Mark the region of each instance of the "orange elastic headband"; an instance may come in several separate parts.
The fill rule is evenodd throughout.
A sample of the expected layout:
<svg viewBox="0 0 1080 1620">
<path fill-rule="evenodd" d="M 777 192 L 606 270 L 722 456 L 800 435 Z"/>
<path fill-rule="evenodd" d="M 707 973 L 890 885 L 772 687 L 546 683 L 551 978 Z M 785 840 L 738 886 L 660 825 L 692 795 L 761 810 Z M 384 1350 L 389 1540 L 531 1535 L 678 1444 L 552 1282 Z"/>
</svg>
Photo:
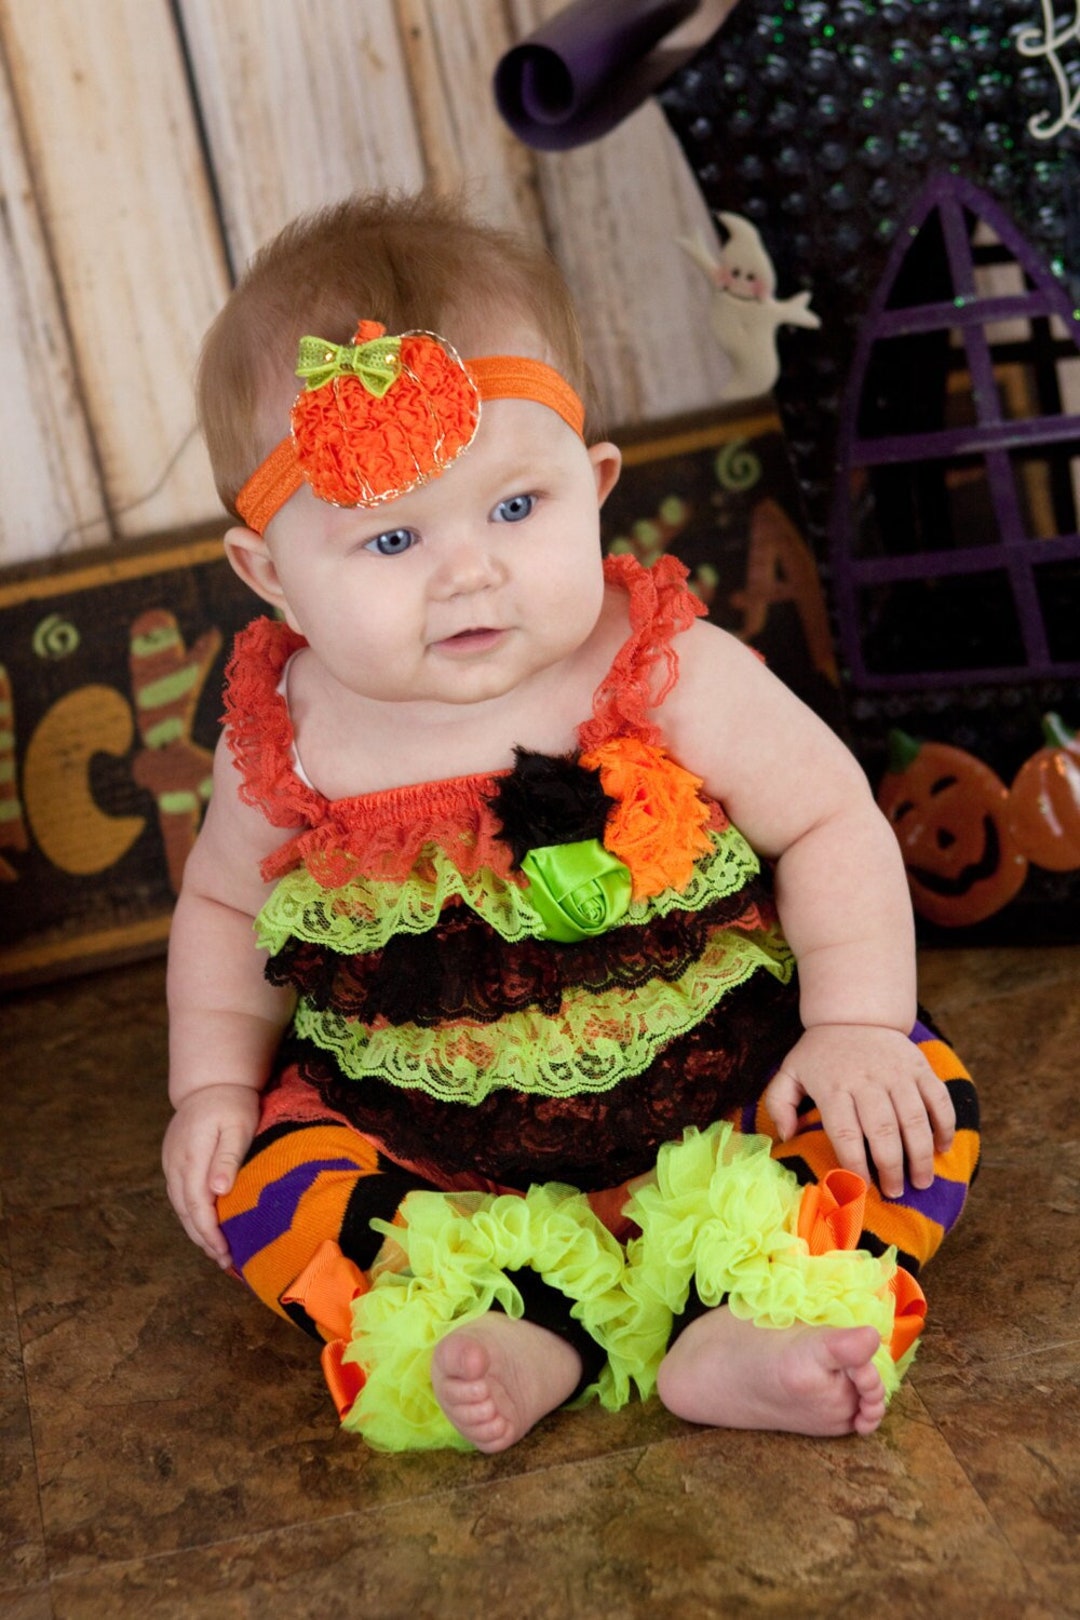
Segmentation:
<svg viewBox="0 0 1080 1620">
<path fill-rule="evenodd" d="M 583 434 L 585 409 L 578 395 L 558 372 L 543 362 L 520 356 L 485 356 L 462 362 L 450 345 L 432 333 L 414 332 L 387 337 L 381 324 L 361 321 L 353 346 L 341 346 L 308 336 L 301 341 L 296 374 L 307 382 L 291 409 L 292 432 L 262 462 L 236 496 L 236 509 L 247 526 L 260 535 L 283 504 L 307 481 L 319 498 L 343 507 L 373 506 L 394 498 L 442 473 L 475 438 L 482 400 L 517 398 L 533 400 L 553 409 L 579 436 Z"/>
</svg>

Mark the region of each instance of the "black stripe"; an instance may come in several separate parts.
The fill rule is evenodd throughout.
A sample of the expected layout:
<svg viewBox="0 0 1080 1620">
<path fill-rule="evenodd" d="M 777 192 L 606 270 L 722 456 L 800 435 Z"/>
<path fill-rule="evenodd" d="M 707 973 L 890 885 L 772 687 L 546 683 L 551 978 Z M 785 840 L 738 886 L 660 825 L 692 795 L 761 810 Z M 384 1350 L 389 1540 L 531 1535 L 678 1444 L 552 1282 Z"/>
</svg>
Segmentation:
<svg viewBox="0 0 1080 1620">
<path fill-rule="evenodd" d="M 338 1239 L 342 1252 L 365 1271 L 371 1266 L 384 1240 L 382 1233 L 372 1230 L 370 1222 L 377 1218 L 390 1222 L 408 1193 L 417 1190 L 436 1191 L 432 1184 L 413 1174 L 394 1168 L 360 1176 L 346 1206 Z"/>
<path fill-rule="evenodd" d="M 342 1120 L 328 1117 L 321 1119 L 312 1119 L 301 1121 L 283 1121 L 256 1135 L 243 1161 L 245 1165 L 251 1162 L 270 1145 L 286 1136 L 308 1129 L 324 1128 L 328 1126 L 342 1126 Z"/>
<path fill-rule="evenodd" d="M 956 1115 L 956 1130 L 965 1130 L 978 1131 L 980 1122 L 980 1112 L 978 1096 L 971 1079 L 959 1078 L 946 1081 L 946 1088 L 952 1100 Z"/>
</svg>

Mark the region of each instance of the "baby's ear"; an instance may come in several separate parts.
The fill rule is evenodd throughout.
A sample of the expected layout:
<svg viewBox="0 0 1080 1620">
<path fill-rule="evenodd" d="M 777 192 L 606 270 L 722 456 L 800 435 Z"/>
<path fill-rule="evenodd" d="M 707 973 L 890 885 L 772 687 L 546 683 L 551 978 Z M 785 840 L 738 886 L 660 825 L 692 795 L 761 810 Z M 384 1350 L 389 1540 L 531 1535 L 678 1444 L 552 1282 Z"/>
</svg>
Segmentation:
<svg viewBox="0 0 1080 1620">
<path fill-rule="evenodd" d="M 224 544 L 229 563 L 240 578 L 261 598 L 275 608 L 284 611 L 286 607 L 285 596 L 276 567 L 264 537 L 241 525 L 236 525 L 225 534 Z"/>
<path fill-rule="evenodd" d="M 610 442 L 600 442 L 589 447 L 588 454 L 592 464 L 596 481 L 598 505 L 602 505 L 617 483 L 621 470 L 621 452 L 615 444 Z"/>
</svg>

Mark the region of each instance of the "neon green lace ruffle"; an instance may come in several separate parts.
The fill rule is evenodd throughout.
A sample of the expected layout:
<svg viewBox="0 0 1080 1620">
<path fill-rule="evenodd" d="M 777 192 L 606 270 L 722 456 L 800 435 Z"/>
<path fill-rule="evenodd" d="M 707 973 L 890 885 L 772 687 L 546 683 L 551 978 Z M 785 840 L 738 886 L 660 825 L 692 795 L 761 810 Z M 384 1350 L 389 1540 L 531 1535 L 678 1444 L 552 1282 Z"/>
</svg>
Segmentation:
<svg viewBox="0 0 1080 1620">
<path fill-rule="evenodd" d="M 793 958 L 779 936 L 720 929 L 707 941 L 702 954 L 675 983 L 657 979 L 637 987 L 614 986 L 604 991 L 568 990 L 558 1015 L 550 1016 L 534 1009 L 508 1013 L 492 1024 L 462 1021 L 433 1028 L 404 1023 L 371 1027 L 302 1001 L 294 1016 L 294 1030 L 330 1055 L 343 1074 L 357 1081 L 375 1077 L 403 1089 L 420 1090 L 440 1100 L 474 1105 L 500 1087 L 552 1097 L 604 1092 L 646 1069 L 662 1047 L 699 1024 L 731 990 L 762 969 L 786 984 L 793 971 Z"/>
<path fill-rule="evenodd" d="M 372 1222 L 389 1238 L 396 1268 L 404 1256 L 405 1270 L 374 1268 L 374 1287 L 353 1304 L 354 1337 L 342 1358 L 363 1368 L 367 1381 L 343 1423 L 377 1449 L 393 1451 L 441 1448 L 472 1449 L 441 1412 L 430 1384 L 433 1347 L 448 1333 L 498 1305 L 512 1318 L 522 1317 L 522 1297 L 505 1272 L 529 1267 L 574 1302 L 572 1313 L 603 1347 L 609 1324 L 626 1309 L 621 1287 L 625 1261 L 620 1245 L 596 1218 L 582 1193 L 551 1183 L 532 1188 L 527 1196 L 412 1192 L 401 1206 L 405 1225 Z"/>
<path fill-rule="evenodd" d="M 715 1306 L 725 1299 L 733 1314 L 765 1328 L 786 1328 L 796 1324 L 875 1327 L 883 1340 L 874 1360 L 890 1398 L 899 1385 L 912 1354 L 897 1365 L 889 1354 L 895 1304 L 888 1285 L 897 1265 L 895 1248 L 879 1257 L 861 1249 L 813 1255 L 795 1234 L 802 1191 L 793 1173 L 771 1158 L 768 1137 L 738 1134 L 727 1122 L 717 1122 L 702 1133 L 690 1128 L 679 1143 L 664 1145 L 658 1156 L 655 1181 L 637 1190 L 625 1212 L 642 1232 L 628 1247 L 624 1290 L 631 1304 L 618 1331 L 609 1333 L 609 1361 L 600 1383 L 603 1404 L 618 1407 L 628 1398 L 632 1381 L 644 1398 L 652 1391 L 675 1317 L 685 1308 L 692 1282 L 706 1306 Z"/>
<path fill-rule="evenodd" d="M 428 845 L 422 865 L 404 883 L 358 878 L 337 889 L 325 889 L 303 867 L 282 877 L 255 922 L 258 945 L 274 954 L 293 938 L 350 955 L 381 950 L 395 934 L 421 934 L 435 927 L 446 904 L 460 899 L 510 943 L 542 934 L 541 918 L 529 900 L 527 890 L 484 869 L 471 876 L 463 875 L 443 849 Z M 738 891 L 761 867 L 757 857 L 739 832 L 733 827 L 711 835 L 713 850 L 697 862 L 687 888 L 632 902 L 621 923 L 638 925 L 675 910 L 697 911 Z"/>
</svg>

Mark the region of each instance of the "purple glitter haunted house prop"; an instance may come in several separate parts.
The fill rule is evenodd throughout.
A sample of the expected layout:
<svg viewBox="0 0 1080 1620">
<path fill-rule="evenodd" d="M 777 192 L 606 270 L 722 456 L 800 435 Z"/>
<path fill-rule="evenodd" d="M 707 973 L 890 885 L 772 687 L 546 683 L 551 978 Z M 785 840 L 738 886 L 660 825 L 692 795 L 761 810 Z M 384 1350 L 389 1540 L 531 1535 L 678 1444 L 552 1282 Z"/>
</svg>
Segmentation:
<svg viewBox="0 0 1080 1620">
<path fill-rule="evenodd" d="M 945 744 L 973 756 L 1001 780 L 993 827 L 994 847 L 1029 865 L 1021 891 L 1001 909 L 962 905 L 940 938 L 1080 938 L 1080 853 L 1071 869 L 1039 864 L 1039 848 L 1015 849 L 1009 786 L 1044 743 L 1043 716 L 1058 715 L 1058 797 L 1045 803 L 1047 839 L 1062 833 L 1054 818 L 1075 816 L 1075 848 L 1080 852 L 1080 741 L 1066 743 L 1080 723 L 1080 17 L 1055 21 L 1049 0 L 742 0 L 716 33 L 654 91 L 712 211 L 742 214 L 757 227 L 783 287 L 809 289 L 822 328 L 779 332 L 780 375 L 774 391 L 803 501 L 805 526 L 826 583 L 843 676 L 849 736 L 875 785 L 889 774 L 889 734 Z M 961 833 L 943 820 L 933 831 L 944 863 Z M 560 135 L 533 144 L 573 145 L 573 113 Z M 985 805 L 971 801 L 964 814 L 989 827 Z M 944 887 L 963 889 L 966 871 L 953 869 Z M 985 851 L 970 863 L 972 879 L 988 865 Z M 582 0 L 573 14 L 599 12 Z"/>
</svg>

